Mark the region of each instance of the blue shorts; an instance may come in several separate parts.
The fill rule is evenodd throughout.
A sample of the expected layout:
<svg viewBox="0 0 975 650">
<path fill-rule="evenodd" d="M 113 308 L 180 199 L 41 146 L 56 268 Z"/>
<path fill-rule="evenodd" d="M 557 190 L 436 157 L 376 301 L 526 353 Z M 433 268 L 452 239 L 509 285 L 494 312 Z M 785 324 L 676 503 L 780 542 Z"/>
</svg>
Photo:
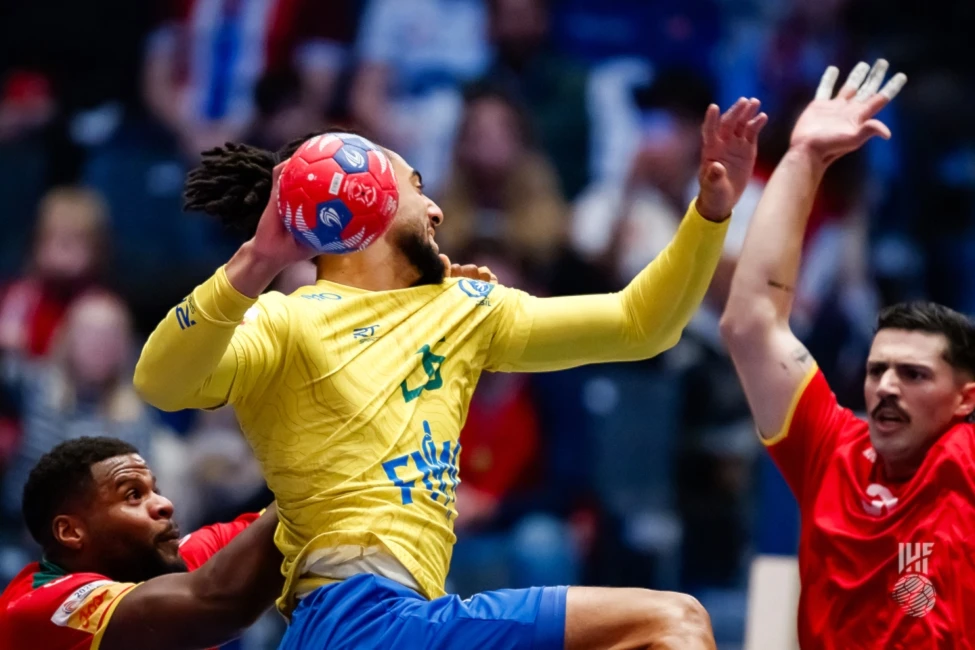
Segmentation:
<svg viewBox="0 0 975 650">
<path fill-rule="evenodd" d="M 447 596 L 429 601 L 416 592 L 388 579 L 370 574 L 361 574 L 340 582 L 321 587 L 302 599 L 293 613 L 291 623 L 278 650 L 398 649 L 402 650 L 563 650 L 567 586 L 485 592 L 463 601 L 457 596 Z"/>
</svg>

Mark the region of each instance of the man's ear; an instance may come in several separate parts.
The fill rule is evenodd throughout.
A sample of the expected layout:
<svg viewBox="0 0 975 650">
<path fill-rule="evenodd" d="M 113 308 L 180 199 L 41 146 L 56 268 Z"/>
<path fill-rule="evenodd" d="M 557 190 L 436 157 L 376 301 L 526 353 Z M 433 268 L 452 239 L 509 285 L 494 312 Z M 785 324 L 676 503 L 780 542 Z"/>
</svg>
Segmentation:
<svg viewBox="0 0 975 650">
<path fill-rule="evenodd" d="M 955 417 L 965 420 L 972 420 L 975 409 L 975 381 L 967 381 L 961 388 L 961 400 L 954 413 Z"/>
<path fill-rule="evenodd" d="M 52 523 L 52 532 L 55 542 L 65 547 L 76 551 L 81 549 L 87 540 L 87 530 L 84 523 L 80 517 L 76 515 L 72 515 L 62 514 L 55 517 Z"/>
</svg>

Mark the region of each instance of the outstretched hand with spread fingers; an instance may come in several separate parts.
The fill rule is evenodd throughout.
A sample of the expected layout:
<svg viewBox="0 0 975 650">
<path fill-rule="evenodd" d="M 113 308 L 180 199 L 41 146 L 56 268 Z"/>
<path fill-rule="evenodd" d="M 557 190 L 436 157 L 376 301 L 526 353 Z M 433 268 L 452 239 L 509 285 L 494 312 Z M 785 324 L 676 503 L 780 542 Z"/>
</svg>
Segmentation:
<svg viewBox="0 0 975 650">
<path fill-rule="evenodd" d="M 750 181 L 756 161 L 758 136 L 768 120 L 766 113 L 760 113 L 760 100 L 740 98 L 729 110 L 722 115 L 718 106 L 713 104 L 707 110 L 702 128 L 702 148 L 699 178 L 701 189 L 697 201 L 697 209 L 704 217 L 714 221 L 720 221 L 728 217 Z"/>
<path fill-rule="evenodd" d="M 839 76 L 839 69 L 831 65 L 824 73 L 814 99 L 800 116 L 792 132 L 791 145 L 795 148 L 805 148 L 813 153 L 827 165 L 846 154 L 858 149 L 875 135 L 888 140 L 891 136 L 889 128 L 875 117 L 904 87 L 908 77 L 902 73 L 897 73 L 881 88 L 889 66 L 886 60 L 878 59 L 872 68 L 866 62 L 860 62 L 854 67 L 846 81 L 834 98 L 834 88 Z"/>
</svg>

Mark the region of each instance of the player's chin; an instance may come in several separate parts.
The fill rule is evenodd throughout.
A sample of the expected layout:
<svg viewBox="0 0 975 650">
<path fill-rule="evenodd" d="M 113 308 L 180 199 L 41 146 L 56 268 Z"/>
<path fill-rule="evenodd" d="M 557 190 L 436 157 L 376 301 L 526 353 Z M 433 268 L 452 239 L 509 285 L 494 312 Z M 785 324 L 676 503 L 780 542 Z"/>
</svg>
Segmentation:
<svg viewBox="0 0 975 650">
<path fill-rule="evenodd" d="M 179 552 L 179 539 L 161 541 L 157 546 L 158 553 L 164 564 L 171 567 L 179 567 L 183 562 Z"/>
</svg>

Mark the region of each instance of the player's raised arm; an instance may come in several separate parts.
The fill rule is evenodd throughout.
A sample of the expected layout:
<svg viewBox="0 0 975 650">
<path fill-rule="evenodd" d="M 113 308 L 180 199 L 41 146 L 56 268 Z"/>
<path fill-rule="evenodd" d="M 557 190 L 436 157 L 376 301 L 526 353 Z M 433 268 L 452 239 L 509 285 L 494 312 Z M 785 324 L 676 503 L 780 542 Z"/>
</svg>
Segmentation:
<svg viewBox="0 0 975 650">
<path fill-rule="evenodd" d="M 109 621 L 100 645 L 101 650 L 120 650 L 137 647 L 143 650 L 192 650 L 220 645 L 235 638 L 273 604 L 283 584 L 280 568 L 281 556 L 274 543 L 273 537 L 278 520 L 276 508 L 272 507 L 215 554 L 196 571 L 159 576 L 137 586 L 120 599 Z"/>
<path fill-rule="evenodd" d="M 270 153 L 241 145 L 229 145 L 205 153 L 202 166 L 190 174 L 186 192 L 186 208 L 211 213 L 228 224 L 247 229 L 256 223 L 256 232 L 213 277 L 197 287 L 184 301 L 174 307 L 152 333 L 141 354 L 134 376 L 135 386 L 145 400 L 163 410 L 216 407 L 228 403 L 233 383 L 241 381 L 245 370 L 253 377 L 275 367 L 279 350 L 276 342 L 282 334 L 273 314 L 264 314 L 251 336 L 242 336 L 238 329 L 246 312 L 254 306 L 258 297 L 284 268 L 295 262 L 313 257 L 314 250 L 300 245 L 286 230 L 277 212 L 277 179 L 282 168 Z"/>
<path fill-rule="evenodd" d="M 524 297 L 500 324 L 489 367 L 515 371 L 547 371 L 596 362 L 636 360 L 652 357 L 675 345 L 703 300 L 721 257 L 729 217 L 752 176 L 756 158 L 758 136 L 767 119 L 757 99 L 741 99 L 722 116 L 716 104 L 708 107 L 702 130 L 702 156 L 699 174 L 701 189 L 698 197 L 689 208 L 672 242 L 618 294 L 537 299 Z"/>
<path fill-rule="evenodd" d="M 879 60 L 872 69 L 864 62 L 855 67 L 835 98 L 833 92 L 839 73 L 835 67 L 827 68 L 813 102 L 803 111 L 792 133 L 790 149 L 777 167 L 752 218 L 722 319 L 722 332 L 743 385 L 757 426 L 763 437 L 773 438 L 782 431 L 794 398 L 815 364 L 808 352 L 790 330 L 789 320 L 800 263 L 803 236 L 815 195 L 826 169 L 833 161 L 859 148 L 874 135 L 890 138 L 889 128 L 873 117 L 899 92 L 907 78 L 898 73 L 880 90 L 887 68 L 887 61 Z"/>
</svg>

